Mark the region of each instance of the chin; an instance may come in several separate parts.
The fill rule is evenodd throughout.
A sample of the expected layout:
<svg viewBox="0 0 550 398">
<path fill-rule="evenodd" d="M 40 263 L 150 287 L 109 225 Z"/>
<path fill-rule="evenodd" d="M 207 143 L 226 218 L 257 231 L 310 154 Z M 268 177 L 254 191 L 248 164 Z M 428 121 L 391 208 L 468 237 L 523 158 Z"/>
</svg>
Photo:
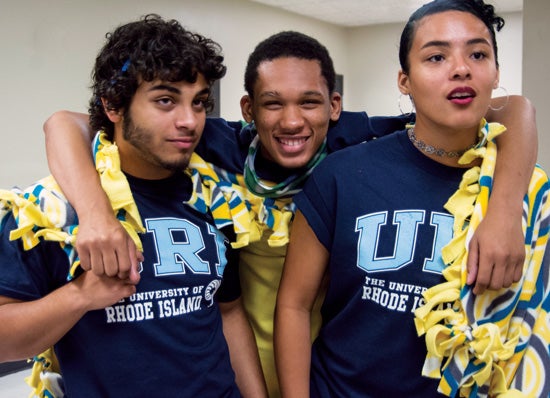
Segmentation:
<svg viewBox="0 0 550 398">
<path fill-rule="evenodd" d="M 285 161 L 278 163 L 283 167 L 289 169 L 298 169 L 303 167 L 306 166 L 307 162 L 308 161 L 303 161 L 287 160 L 289 161 Z"/>
</svg>

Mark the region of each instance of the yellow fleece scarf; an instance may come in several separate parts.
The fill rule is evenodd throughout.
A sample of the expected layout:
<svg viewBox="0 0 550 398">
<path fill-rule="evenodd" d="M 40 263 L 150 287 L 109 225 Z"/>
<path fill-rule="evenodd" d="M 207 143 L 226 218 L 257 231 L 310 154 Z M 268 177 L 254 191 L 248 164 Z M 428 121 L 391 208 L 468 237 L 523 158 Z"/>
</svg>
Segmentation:
<svg viewBox="0 0 550 398">
<path fill-rule="evenodd" d="M 68 280 L 73 278 L 80 262 L 74 247 L 78 230 L 78 221 L 74 210 L 63 195 L 60 188 L 52 176 L 48 176 L 23 191 L 16 188 L 10 191 L 0 191 L 0 219 L 11 211 L 18 227 L 10 232 L 10 240 L 21 239 L 24 250 L 30 250 L 42 240 L 58 241 L 67 254 L 71 263 Z M 115 214 L 131 237 L 139 250 L 143 250 L 138 234 L 145 232 L 142 222 L 127 181 L 120 167 L 120 160 L 117 146 L 107 140 L 105 133 L 100 132 L 95 138 L 93 147 L 96 166 L 102 186 L 110 200 Z M 62 396 L 56 382 L 59 377 L 59 366 L 54 352 L 52 348 L 35 357 L 31 376 L 25 380 L 34 390 L 30 396 L 58 398 Z"/>
<path fill-rule="evenodd" d="M 502 125 L 481 123 L 481 129 L 488 128 L 488 146 L 470 150 L 459 160 L 465 165 L 478 158 L 484 158 L 481 167 L 474 167 L 465 172 L 458 191 L 447 201 L 446 208 L 454 217 L 454 237 L 442 251 L 443 260 L 448 266 L 444 271 L 445 282 L 426 291 L 424 295 L 426 304 L 415 311 L 415 323 L 419 335 L 426 334 L 427 354 L 422 375 L 441 379 L 438 390 L 447 396 L 474 397 L 496 397 L 505 398 L 549 396 L 548 388 L 544 384 L 550 375 L 548 365 L 550 358 L 549 344 L 550 340 L 550 282 L 548 272 L 548 241 L 550 217 L 549 183 L 546 175 L 538 166 L 534 171 L 524 203 L 524 216 L 523 221 L 526 255 L 522 279 L 510 288 L 487 292 L 478 296 L 473 295 L 471 286 L 466 285 L 468 245 L 474 232 L 486 213 L 491 188 L 497 150 L 493 139 L 505 130 Z"/>
<path fill-rule="evenodd" d="M 269 231 L 268 244 L 272 247 L 282 247 L 288 243 L 289 235 L 289 224 L 295 212 L 295 207 L 291 198 L 264 198 L 250 193 L 247 189 L 242 175 L 232 174 L 212 164 L 205 161 L 198 155 L 194 153 L 191 158 L 188 171 L 193 182 L 193 194 L 187 204 L 204 213 L 211 210 L 216 226 L 220 228 L 231 224 L 236 234 L 236 242 L 232 242 L 233 248 L 241 248 L 252 242 L 259 242 L 264 231 Z"/>
</svg>

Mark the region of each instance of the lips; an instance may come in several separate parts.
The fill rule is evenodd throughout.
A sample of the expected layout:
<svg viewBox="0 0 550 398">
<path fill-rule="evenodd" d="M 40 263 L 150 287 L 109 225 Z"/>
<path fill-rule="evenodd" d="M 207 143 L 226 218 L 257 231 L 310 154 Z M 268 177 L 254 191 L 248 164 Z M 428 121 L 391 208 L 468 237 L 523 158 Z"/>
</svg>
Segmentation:
<svg viewBox="0 0 550 398">
<path fill-rule="evenodd" d="M 194 139 L 191 137 L 181 137 L 183 138 L 169 139 L 168 141 L 179 149 L 190 149 L 194 144 Z"/>
<path fill-rule="evenodd" d="M 447 95 L 447 99 L 452 100 L 460 100 L 468 98 L 472 98 L 476 96 L 476 91 L 469 87 L 459 87 L 461 88 L 456 88 L 450 92 L 448 96 Z"/>
</svg>

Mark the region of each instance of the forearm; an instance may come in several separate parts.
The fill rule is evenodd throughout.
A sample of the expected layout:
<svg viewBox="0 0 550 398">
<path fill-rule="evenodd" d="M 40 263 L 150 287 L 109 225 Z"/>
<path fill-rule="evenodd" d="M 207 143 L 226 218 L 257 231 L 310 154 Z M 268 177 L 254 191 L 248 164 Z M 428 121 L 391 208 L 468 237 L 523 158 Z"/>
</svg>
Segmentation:
<svg viewBox="0 0 550 398">
<path fill-rule="evenodd" d="M 492 106 L 498 108 L 505 104 L 501 110 L 489 112 L 486 117 L 488 121 L 501 123 L 508 129 L 497 138 L 498 154 L 493 179 L 493 185 L 485 217 L 476 230 L 469 244 L 467 284 L 475 284 L 473 292 L 480 295 L 488 288 L 497 290 L 518 281 L 521 277 L 525 255 L 524 238 L 522 228 L 523 198 L 527 191 L 537 154 L 537 134 L 534 108 L 526 98 L 518 96 L 510 96 L 508 103 L 502 98 L 492 99 Z"/>
<path fill-rule="evenodd" d="M 311 347 L 310 322 L 312 308 L 317 297 L 328 265 L 329 253 L 319 241 L 302 213 L 298 210 L 293 221 L 291 238 L 288 248 L 278 293 L 275 315 L 274 336 L 275 357 L 277 372 L 282 393 L 284 397 L 309 397 L 311 354 Z"/>
<path fill-rule="evenodd" d="M 99 177 L 95 168 L 91 150 L 91 138 L 92 133 L 88 124 L 88 119 L 86 115 L 65 111 L 54 113 L 45 123 L 44 128 L 46 139 L 46 149 L 49 167 L 53 175 L 81 219 L 91 216 L 101 210 L 113 213 L 108 199 L 100 184 Z"/>
<path fill-rule="evenodd" d="M 86 312 L 85 306 L 81 296 L 76 294 L 73 284 L 67 284 L 41 299 L 29 302 L 9 302 L 0 306 L 0 362 L 17 360 L 29 358 L 42 352 L 56 343 L 59 339 L 63 337 Z M 0 302 L 8 299 L 0 298 Z"/>
<path fill-rule="evenodd" d="M 267 397 L 266 385 L 264 380 L 257 348 L 252 330 L 242 306 L 241 298 L 237 302 L 227 303 L 221 303 L 223 326 L 224 334 L 230 351 L 231 363 L 236 375 L 236 382 L 243 397 L 248 397 L 252 398 L 261 397 Z"/>
<path fill-rule="evenodd" d="M 284 306 L 278 305 L 275 316 L 275 322 L 274 341 L 276 365 L 282 396 L 286 398 L 299 397 L 309 397 L 310 393 L 309 389 L 311 354 L 310 319 L 310 313 L 307 311 L 299 310 Z"/>
<path fill-rule="evenodd" d="M 522 202 L 527 190 L 537 157 L 538 142 L 535 112 L 535 107 L 523 96 L 510 96 L 508 104 L 500 111 L 489 111 L 486 118 L 490 121 L 497 121 L 506 127 L 507 131 L 497 138 L 498 152 L 498 157 L 495 168 L 493 189 L 489 204 L 489 209 L 507 209 L 509 214 L 520 217 L 522 212 Z"/>
</svg>

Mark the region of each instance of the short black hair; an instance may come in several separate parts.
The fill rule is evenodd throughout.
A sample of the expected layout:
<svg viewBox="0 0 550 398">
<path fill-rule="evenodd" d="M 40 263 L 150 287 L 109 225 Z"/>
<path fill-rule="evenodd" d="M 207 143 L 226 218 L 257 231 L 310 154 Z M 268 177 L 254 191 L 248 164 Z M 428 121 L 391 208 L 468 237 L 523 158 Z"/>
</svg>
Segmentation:
<svg viewBox="0 0 550 398">
<path fill-rule="evenodd" d="M 112 140 L 114 126 L 105 113 L 100 99 L 104 98 L 109 109 L 128 111 L 128 107 L 138 87 L 140 79 L 147 81 L 158 79 L 174 82 L 183 81 L 194 83 L 199 73 L 204 76 L 209 85 L 225 75 L 226 70 L 221 53 L 221 48 L 217 43 L 198 34 L 187 31 L 175 20 L 164 20 L 156 14 L 147 14 L 139 20 L 122 25 L 106 35 L 107 40 L 97 56 L 92 74 L 92 83 L 93 95 L 89 103 L 90 124 L 94 130 L 104 130 Z"/>
<path fill-rule="evenodd" d="M 417 22 L 426 16 L 453 10 L 466 12 L 475 16 L 479 19 L 487 26 L 492 38 L 492 42 L 495 54 L 495 60 L 498 69 L 498 54 L 495 30 L 500 31 L 505 23 L 504 19 L 496 14 L 493 6 L 484 2 L 483 0 L 435 0 L 424 5 L 415 11 L 410 17 L 402 32 L 400 41 L 399 54 L 400 65 L 404 73 L 408 74 L 410 66 L 408 58 L 414 38 Z"/>
<path fill-rule="evenodd" d="M 320 63 L 321 73 L 325 80 L 330 94 L 335 90 L 335 72 L 332 59 L 327 49 L 320 42 L 313 38 L 300 32 L 292 31 L 284 31 L 273 35 L 258 44 L 250 55 L 247 62 L 245 73 L 244 87 L 249 96 L 253 99 L 254 86 L 258 77 L 258 68 L 261 63 L 265 61 L 271 61 L 280 58 L 295 58 L 307 60 L 315 60 Z"/>
</svg>

